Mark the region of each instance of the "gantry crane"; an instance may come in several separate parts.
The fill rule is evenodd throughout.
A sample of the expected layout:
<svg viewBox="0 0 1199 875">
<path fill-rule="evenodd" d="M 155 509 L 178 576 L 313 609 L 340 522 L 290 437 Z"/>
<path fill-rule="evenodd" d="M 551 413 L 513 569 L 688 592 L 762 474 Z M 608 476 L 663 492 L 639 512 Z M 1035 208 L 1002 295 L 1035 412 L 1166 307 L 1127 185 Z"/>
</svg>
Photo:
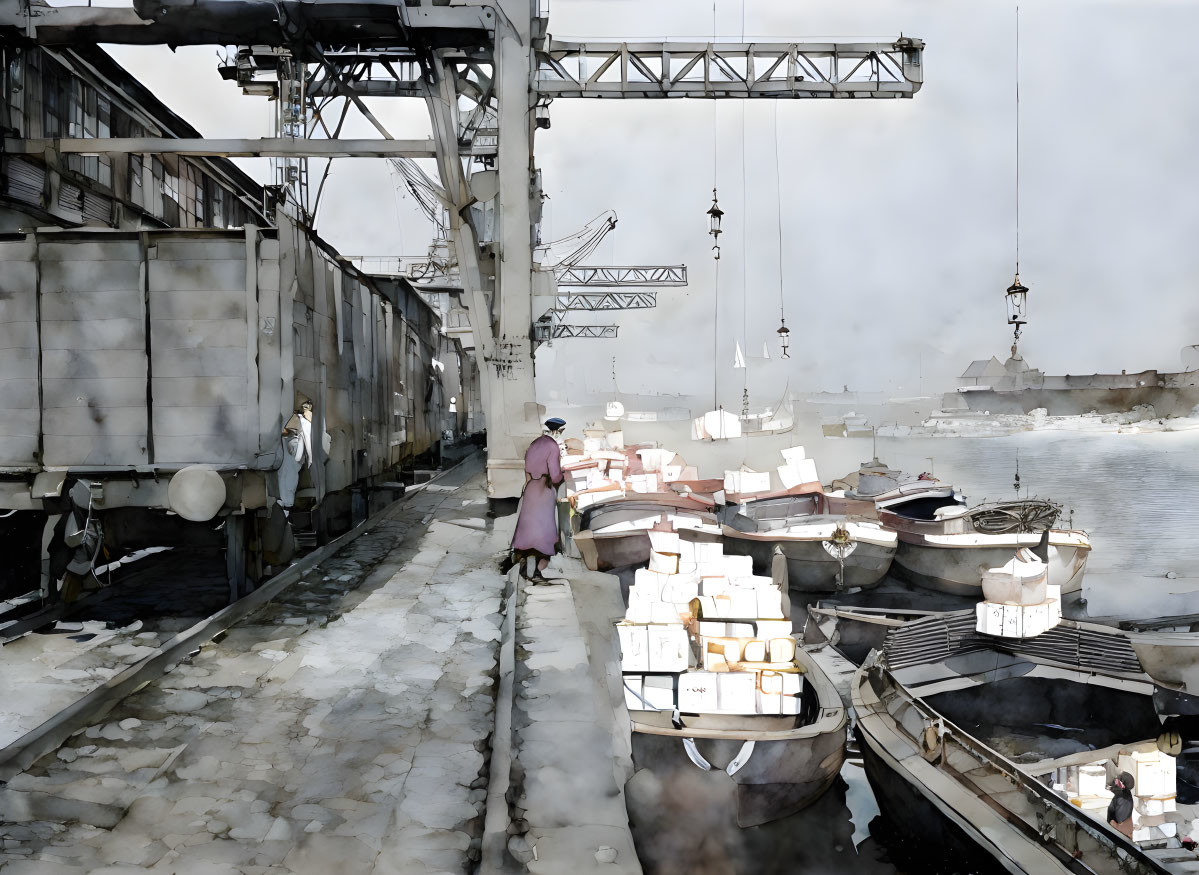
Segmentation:
<svg viewBox="0 0 1199 875">
<path fill-rule="evenodd" d="M 22 0 L 0 0 L 0 23 L 43 45 L 111 43 L 239 46 L 235 60 L 224 72 L 246 86 L 272 76 L 276 95 L 303 102 L 301 114 L 288 113 L 275 137 L 258 140 L 171 140 L 136 138 L 5 142 L 5 151 L 148 152 L 281 157 L 283 188 L 300 183 L 305 157 L 436 158 L 439 184 L 482 375 L 487 424 L 489 494 L 495 498 L 515 497 L 523 486 L 523 451 L 541 424 L 533 387 L 533 295 L 557 293 L 535 264 L 542 186 L 532 155 L 536 130 L 548 125 L 549 103 L 553 99 L 786 98 L 868 99 L 912 97 L 922 86 L 922 41 L 904 35 L 891 42 L 754 43 L 564 42 L 551 38 L 538 0 L 340 0 L 333 2 L 214 0 L 134 0 L 129 7 L 41 6 Z M 434 128 L 432 139 L 397 139 L 384 129 L 362 101 L 363 96 L 425 99 Z M 374 124 L 382 139 L 346 140 L 309 120 L 314 101 L 342 99 Z"/>
</svg>

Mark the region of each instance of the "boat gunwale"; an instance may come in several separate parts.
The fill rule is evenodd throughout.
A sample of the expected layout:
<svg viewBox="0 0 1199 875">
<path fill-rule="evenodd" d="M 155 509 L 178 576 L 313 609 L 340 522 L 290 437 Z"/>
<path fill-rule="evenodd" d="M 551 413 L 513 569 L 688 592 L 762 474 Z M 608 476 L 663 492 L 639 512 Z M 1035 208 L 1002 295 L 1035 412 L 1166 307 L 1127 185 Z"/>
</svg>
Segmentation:
<svg viewBox="0 0 1199 875">
<path fill-rule="evenodd" d="M 909 622 L 921 619 L 931 615 L 938 615 L 944 612 L 922 611 L 912 611 L 913 616 L 903 619 L 882 615 L 883 609 L 863 610 L 859 611 L 851 607 L 840 606 L 828 608 L 817 605 L 810 605 L 807 609 L 808 614 L 833 619 L 849 619 L 881 626 L 896 627 L 902 626 Z M 900 610 L 895 613 L 908 613 Z"/>
<path fill-rule="evenodd" d="M 897 532 L 899 542 L 911 545 L 942 549 L 970 549 L 1035 547 L 1039 544 L 1041 533 L 1027 532 L 1017 532 L 1002 534 L 994 534 L 975 532 L 943 532 L 923 530 L 905 523 L 902 517 L 884 511 L 880 514 L 879 523 L 883 528 Z M 1093 549 L 1088 533 L 1082 529 L 1049 529 L 1048 546 L 1079 549 L 1089 551 Z M 998 540 L 975 543 L 956 543 L 969 538 L 993 538 Z M 930 529 L 941 524 L 920 520 L 922 529 Z"/>
<path fill-rule="evenodd" d="M 777 530 L 766 532 L 747 532 L 736 529 L 725 523 L 721 523 L 721 537 L 731 537 L 736 539 L 753 541 L 768 542 L 814 543 L 830 540 L 826 535 L 799 535 L 781 530 Z M 889 533 L 897 535 L 894 539 L 883 542 L 881 538 L 865 537 L 851 533 L 848 539 L 852 542 L 859 542 L 886 549 L 898 547 L 898 534 L 880 526 L 883 534 Z"/>
</svg>

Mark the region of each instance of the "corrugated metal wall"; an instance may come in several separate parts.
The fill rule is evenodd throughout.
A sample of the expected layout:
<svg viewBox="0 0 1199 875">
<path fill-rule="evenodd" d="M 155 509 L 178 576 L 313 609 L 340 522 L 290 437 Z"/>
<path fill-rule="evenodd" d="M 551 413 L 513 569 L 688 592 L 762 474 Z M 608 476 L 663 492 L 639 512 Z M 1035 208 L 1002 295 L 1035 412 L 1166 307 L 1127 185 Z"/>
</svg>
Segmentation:
<svg viewBox="0 0 1199 875">
<path fill-rule="evenodd" d="M 0 467 L 28 468 L 36 465 L 39 446 L 40 414 L 38 379 L 39 360 L 36 244 L 31 240 L 0 243 L 0 382 Z"/>
<path fill-rule="evenodd" d="M 257 289 L 247 283 L 247 263 L 256 257 L 243 238 L 197 238 L 156 236 L 148 254 L 151 372 L 154 463 L 173 467 L 199 463 L 221 465 L 245 464 L 257 452 L 258 434 L 257 385 L 251 386 L 247 363 L 256 357 L 257 338 L 249 334 L 247 297 L 256 298 Z"/>
<path fill-rule="evenodd" d="M 40 237 L 39 245 L 43 412 L 44 466 L 127 466 L 149 464 L 146 392 L 146 330 L 142 248 L 137 238 L 79 238 L 69 234 Z"/>
</svg>

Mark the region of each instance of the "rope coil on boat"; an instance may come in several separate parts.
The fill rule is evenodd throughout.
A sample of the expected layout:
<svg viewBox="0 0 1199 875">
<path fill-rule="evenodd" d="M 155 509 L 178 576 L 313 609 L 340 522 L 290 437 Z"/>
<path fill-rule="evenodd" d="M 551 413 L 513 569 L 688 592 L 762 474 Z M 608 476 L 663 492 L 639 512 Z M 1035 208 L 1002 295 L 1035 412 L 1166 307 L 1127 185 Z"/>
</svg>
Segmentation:
<svg viewBox="0 0 1199 875">
<path fill-rule="evenodd" d="M 1007 502 L 981 506 L 971 514 L 971 522 L 976 531 L 986 534 L 1003 534 L 1027 532 L 1038 532 L 1051 528 L 1061 513 L 1061 505 L 1046 500 L 1035 499 L 1013 502 Z"/>
</svg>

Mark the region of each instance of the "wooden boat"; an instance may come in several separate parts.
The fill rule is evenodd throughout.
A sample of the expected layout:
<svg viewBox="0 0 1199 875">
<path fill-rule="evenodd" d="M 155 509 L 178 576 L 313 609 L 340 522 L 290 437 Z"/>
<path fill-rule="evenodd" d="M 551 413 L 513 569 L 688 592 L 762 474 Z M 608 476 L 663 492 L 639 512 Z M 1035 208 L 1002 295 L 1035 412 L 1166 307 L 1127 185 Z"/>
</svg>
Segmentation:
<svg viewBox="0 0 1199 875">
<path fill-rule="evenodd" d="M 831 482 L 827 497 L 832 512 L 877 518 L 876 500 L 879 496 L 893 494 L 910 494 L 944 486 L 934 479 L 927 479 L 926 474 L 915 477 L 889 467 L 875 456 L 871 461 L 862 463 L 858 470 Z"/>
<path fill-rule="evenodd" d="M 690 540 L 720 540 L 720 530 L 711 500 L 697 494 L 689 497 L 675 493 L 634 494 L 593 506 L 573 516 L 571 522 L 573 541 L 588 568 L 593 571 L 604 571 L 625 566 L 648 563 L 650 556 L 649 530 L 664 523 L 673 527 Z"/>
<path fill-rule="evenodd" d="M 633 761 L 636 770 L 676 767 L 680 759 L 688 760 L 712 776 L 711 793 L 727 792 L 729 776 L 735 787 L 738 826 L 755 826 L 791 815 L 818 799 L 836 779 L 845 757 L 847 713 L 833 684 L 803 647 L 796 650 L 796 660 L 803 669 L 804 684 L 799 715 L 730 715 L 684 713 L 665 711 L 631 711 Z"/>
<path fill-rule="evenodd" d="M 739 507 L 730 506 L 720 513 L 726 553 L 753 556 L 755 568 L 759 573 L 769 573 L 776 553 L 781 553 L 786 559 L 790 589 L 794 592 L 824 592 L 877 586 L 889 569 L 896 550 L 897 536 L 875 521 L 830 513 L 826 497 L 821 493 L 806 493 L 750 501 Z"/>
<path fill-rule="evenodd" d="M 1167 834 L 1142 836 L 1140 845 L 1106 823 L 1106 798 L 1083 796 L 1080 782 L 1070 789 L 1070 769 L 1098 766 L 1130 748 L 1153 749 L 1162 727 L 1154 699 L 1159 687 L 1147 676 L 1127 638 L 1114 629 L 1066 621 L 1035 639 L 996 639 L 973 632 L 973 612 L 954 612 L 908 623 L 892 631 L 883 650 L 872 652 L 853 677 L 851 699 L 866 772 L 881 810 L 899 830 L 950 853 L 958 866 L 974 871 L 1037 873 L 1195 872 L 1199 858 Z M 1188 824 L 1199 814 L 1199 807 L 1180 804 L 1165 820 Z"/>
<path fill-rule="evenodd" d="M 1191 614 L 1141 620 L 1110 621 L 1099 618 L 1085 623 L 1062 621 L 1067 628 L 1089 628 L 1125 638 L 1145 674 L 1157 684 L 1158 711 L 1164 716 L 1173 715 L 1199 718 L 1199 635 L 1192 629 L 1199 621 L 1199 615 Z M 955 615 L 954 611 L 848 605 L 823 600 L 807 608 L 808 615 L 802 641 L 808 645 L 827 643 L 852 662 L 860 665 L 871 650 L 881 650 L 889 632 L 908 623 L 928 618 Z"/>
<path fill-rule="evenodd" d="M 790 433 L 795 427 L 795 415 L 788 398 L 788 393 L 784 393 L 783 399 L 777 405 L 755 412 L 740 416 L 741 433 L 743 437 L 770 436 Z"/>
<path fill-rule="evenodd" d="M 1060 586 L 1064 595 L 1080 590 L 1091 545 L 1085 532 L 1051 528 L 1061 508 L 1052 502 L 1036 499 L 988 503 L 970 508 L 951 487 L 934 487 L 912 492 L 886 493 L 876 499 L 879 522 L 897 533 L 899 541 L 893 565 L 897 575 L 917 585 L 952 594 L 979 595 L 982 569 L 1002 567 L 1020 546 L 1033 548 L 1049 566 L 1049 582 Z"/>
<path fill-rule="evenodd" d="M 805 644 L 827 643 L 843 656 L 856 665 L 860 665 L 872 650 L 881 650 L 887 636 L 892 630 L 909 622 L 931 616 L 939 616 L 941 612 L 921 610 L 907 610 L 837 605 L 822 601 L 808 607 L 803 639 Z"/>
</svg>

